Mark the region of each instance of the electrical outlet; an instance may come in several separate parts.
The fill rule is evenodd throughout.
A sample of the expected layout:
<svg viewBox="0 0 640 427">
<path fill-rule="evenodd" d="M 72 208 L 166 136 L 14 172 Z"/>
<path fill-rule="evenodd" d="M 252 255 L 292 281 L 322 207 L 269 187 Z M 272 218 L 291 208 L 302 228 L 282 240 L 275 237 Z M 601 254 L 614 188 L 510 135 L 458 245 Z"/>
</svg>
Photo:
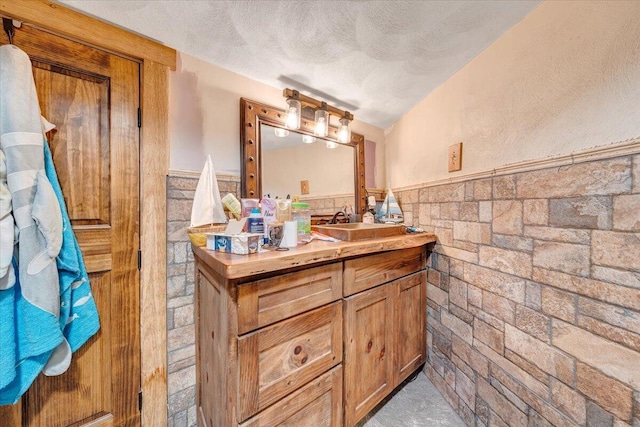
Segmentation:
<svg viewBox="0 0 640 427">
<path fill-rule="evenodd" d="M 462 142 L 449 146 L 448 153 L 448 171 L 451 172 L 460 171 L 462 167 Z"/>
<path fill-rule="evenodd" d="M 304 195 L 309 194 L 309 181 L 307 180 L 303 180 L 300 182 L 301 186 L 301 194 Z"/>
</svg>

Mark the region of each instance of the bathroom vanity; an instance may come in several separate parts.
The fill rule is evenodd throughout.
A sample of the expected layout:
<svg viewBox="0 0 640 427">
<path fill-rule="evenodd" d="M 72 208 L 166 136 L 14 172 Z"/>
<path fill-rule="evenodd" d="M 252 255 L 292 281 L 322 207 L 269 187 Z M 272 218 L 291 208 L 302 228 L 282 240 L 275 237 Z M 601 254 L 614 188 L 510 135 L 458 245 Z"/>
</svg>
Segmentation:
<svg viewBox="0 0 640 427">
<path fill-rule="evenodd" d="M 352 242 L 335 243 L 316 241 L 284 252 L 274 251 L 246 256 L 221 253 L 194 246 L 196 273 L 196 343 L 198 425 L 210 427 L 227 426 L 351 426 L 364 416 L 426 360 L 426 260 L 430 243 L 435 241 L 434 234 L 414 234 Z"/>
</svg>

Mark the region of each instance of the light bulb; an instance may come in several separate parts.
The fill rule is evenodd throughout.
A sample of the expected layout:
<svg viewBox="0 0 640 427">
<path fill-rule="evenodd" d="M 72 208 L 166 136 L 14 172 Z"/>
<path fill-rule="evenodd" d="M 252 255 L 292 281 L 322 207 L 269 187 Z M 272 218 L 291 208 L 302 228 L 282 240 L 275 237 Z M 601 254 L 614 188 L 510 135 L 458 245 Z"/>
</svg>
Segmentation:
<svg viewBox="0 0 640 427">
<path fill-rule="evenodd" d="M 338 140 L 342 143 L 348 143 L 350 140 L 350 133 L 349 124 L 350 120 L 348 118 L 344 117 L 340 119 L 340 123 L 341 123 L 338 134 Z"/>
<path fill-rule="evenodd" d="M 286 127 L 290 129 L 300 129 L 301 109 L 301 104 L 299 100 L 295 98 L 288 98 L 287 101 L 288 107 L 287 112 L 287 116 L 285 122 Z"/>
<path fill-rule="evenodd" d="M 321 117 L 316 122 L 315 130 L 315 134 L 321 137 L 327 136 L 327 128 L 326 119 Z"/>
<path fill-rule="evenodd" d="M 327 141 L 326 144 L 326 148 L 331 149 L 335 149 L 338 145 L 338 144 L 332 141 Z"/>
<path fill-rule="evenodd" d="M 302 138 L 302 142 L 305 143 L 310 144 L 315 142 L 316 138 L 312 136 L 308 135 L 303 135 Z"/>
<path fill-rule="evenodd" d="M 328 135 L 329 115 L 327 108 L 327 104 L 323 101 L 321 108 L 315 111 L 315 127 L 314 134 L 320 137 L 324 137 Z"/>
</svg>

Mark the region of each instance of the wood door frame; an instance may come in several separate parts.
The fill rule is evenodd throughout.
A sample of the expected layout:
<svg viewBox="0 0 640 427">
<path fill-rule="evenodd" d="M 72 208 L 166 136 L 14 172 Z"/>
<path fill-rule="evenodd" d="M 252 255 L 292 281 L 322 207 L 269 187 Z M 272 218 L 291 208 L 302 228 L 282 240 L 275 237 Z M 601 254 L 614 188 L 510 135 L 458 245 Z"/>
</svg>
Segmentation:
<svg viewBox="0 0 640 427">
<path fill-rule="evenodd" d="M 168 112 L 168 70 L 176 69 L 176 50 L 55 3 L 43 0 L 0 1 L 0 15 L 18 20 L 60 36 L 116 54 L 132 58 L 141 62 L 140 105 L 142 112 L 142 122 L 140 148 L 140 217 L 145 219 L 140 224 L 140 248 L 142 252 L 142 267 L 140 271 L 140 320 L 141 382 L 144 399 L 141 415 L 141 425 L 167 425 L 166 283 L 166 179 L 168 172 L 169 151 Z"/>
</svg>

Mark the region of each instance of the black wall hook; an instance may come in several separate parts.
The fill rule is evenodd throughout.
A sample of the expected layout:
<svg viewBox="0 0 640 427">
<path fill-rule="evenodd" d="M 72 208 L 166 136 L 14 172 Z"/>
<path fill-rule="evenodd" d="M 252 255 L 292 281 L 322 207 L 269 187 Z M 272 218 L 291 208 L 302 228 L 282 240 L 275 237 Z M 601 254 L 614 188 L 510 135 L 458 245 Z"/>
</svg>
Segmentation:
<svg viewBox="0 0 640 427">
<path fill-rule="evenodd" d="M 13 24 L 13 20 L 9 18 L 2 18 L 4 31 L 7 35 L 10 44 L 13 44 L 13 37 L 15 33 L 14 25 Z"/>
</svg>

